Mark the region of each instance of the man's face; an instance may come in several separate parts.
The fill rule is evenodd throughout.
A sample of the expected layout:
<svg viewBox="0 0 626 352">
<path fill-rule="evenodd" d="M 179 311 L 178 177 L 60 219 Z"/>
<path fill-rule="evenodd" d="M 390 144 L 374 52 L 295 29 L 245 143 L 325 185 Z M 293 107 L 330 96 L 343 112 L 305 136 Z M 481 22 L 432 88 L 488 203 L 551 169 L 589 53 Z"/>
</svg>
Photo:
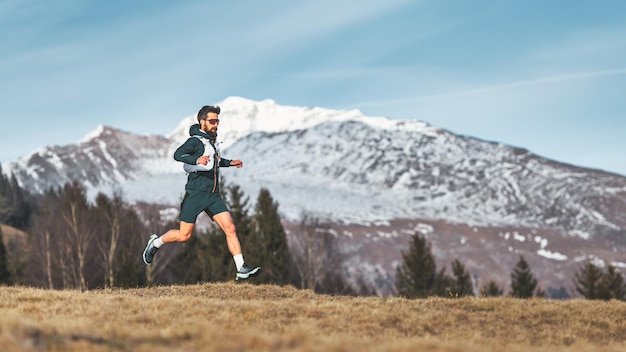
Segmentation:
<svg viewBox="0 0 626 352">
<path fill-rule="evenodd" d="M 208 113 L 207 114 L 207 118 L 203 120 L 201 120 L 201 130 L 206 133 L 218 134 L 217 133 L 218 125 L 219 123 L 218 114 L 210 112 Z"/>
</svg>

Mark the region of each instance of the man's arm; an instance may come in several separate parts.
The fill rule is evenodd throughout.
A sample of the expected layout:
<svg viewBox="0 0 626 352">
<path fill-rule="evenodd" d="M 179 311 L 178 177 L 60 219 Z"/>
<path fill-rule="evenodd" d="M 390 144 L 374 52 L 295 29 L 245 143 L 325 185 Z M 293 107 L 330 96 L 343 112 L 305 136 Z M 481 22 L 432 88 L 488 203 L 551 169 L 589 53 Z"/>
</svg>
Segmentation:
<svg viewBox="0 0 626 352">
<path fill-rule="evenodd" d="M 237 159 L 233 160 L 222 158 L 220 158 L 220 161 L 219 166 L 222 167 L 227 167 L 234 166 L 238 168 L 240 168 L 243 166 L 243 162 L 241 160 Z"/>
<path fill-rule="evenodd" d="M 184 143 L 178 147 L 174 153 L 174 160 L 182 162 L 192 165 L 196 165 L 198 160 L 201 155 L 200 150 L 196 146 L 197 143 L 203 144 L 195 138 L 190 138 Z"/>
</svg>

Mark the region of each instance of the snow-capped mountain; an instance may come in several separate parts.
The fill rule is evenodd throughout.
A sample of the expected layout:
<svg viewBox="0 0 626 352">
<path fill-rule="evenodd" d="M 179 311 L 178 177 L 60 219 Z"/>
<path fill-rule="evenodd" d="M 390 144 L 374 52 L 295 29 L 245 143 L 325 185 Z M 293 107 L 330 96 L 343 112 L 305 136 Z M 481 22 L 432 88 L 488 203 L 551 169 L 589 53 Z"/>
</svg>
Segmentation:
<svg viewBox="0 0 626 352">
<path fill-rule="evenodd" d="M 407 232 L 417 227 L 431 229 L 440 227 L 439 234 L 471 236 L 463 231 L 487 233 L 497 228 L 502 240 L 506 231 L 528 231 L 529 235 L 519 235 L 544 246 L 532 252 L 544 258 L 560 258 L 543 245 L 543 240 L 551 236 L 582 240 L 597 238 L 610 241 L 610 246 L 626 244 L 626 177 L 560 163 L 537 156 L 523 149 L 455 134 L 419 121 L 404 121 L 365 116 L 357 110 L 342 110 L 281 106 L 270 100 L 257 102 L 231 96 L 219 104 L 222 108 L 218 137 L 225 157 L 244 160 L 244 169 L 223 169 L 226 181 L 238 184 L 253 201 L 261 187 L 269 189 L 287 220 L 297 221 L 303 211 L 342 226 L 353 235 L 358 227 L 366 242 L 379 235 L 395 247 L 399 243 L 406 244 Z M 77 144 L 43 148 L 14 162 L 2 166 L 6 173 L 12 172 L 23 186 L 38 193 L 76 179 L 92 193 L 121 188 L 127 199 L 178 205 L 186 178 L 181 165 L 172 159 L 173 150 L 188 138 L 188 127 L 197 122 L 194 115 L 182 120 L 178 127 L 167 136 L 143 136 L 101 126 Z M 389 260 L 385 267 L 375 265 L 371 270 L 388 282 L 394 271 Z M 368 237 L 366 233 L 376 226 L 378 233 Z M 389 227 L 404 221 L 403 230 Z M 447 224 L 455 228 L 446 230 L 437 224 Z"/>
</svg>

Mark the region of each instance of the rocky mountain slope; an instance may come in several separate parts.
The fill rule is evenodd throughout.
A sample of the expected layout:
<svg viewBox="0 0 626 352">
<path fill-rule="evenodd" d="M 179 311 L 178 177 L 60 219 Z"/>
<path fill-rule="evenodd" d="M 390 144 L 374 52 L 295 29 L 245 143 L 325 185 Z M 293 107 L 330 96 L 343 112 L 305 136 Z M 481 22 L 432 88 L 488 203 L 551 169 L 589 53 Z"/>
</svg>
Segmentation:
<svg viewBox="0 0 626 352">
<path fill-rule="evenodd" d="M 404 121 L 364 116 L 358 110 L 337 111 L 325 109 L 281 106 L 270 100 L 258 102 L 233 97 L 221 102 L 222 112 L 219 134 L 225 157 L 243 159 L 244 169 L 223 169 L 225 181 L 237 183 L 253 200 L 261 187 L 267 188 L 278 202 L 286 222 L 294 224 L 304 211 L 334 225 L 346 258 L 343 268 L 356 280 L 359 276 L 376 287 L 382 295 L 390 293 L 400 252 L 416 229 L 428 235 L 443 266 L 458 256 L 479 279 L 490 276 L 508 286 L 508 274 L 521 253 L 534 265 L 544 287 L 572 286 L 570 276 L 582 260 L 589 259 L 625 267 L 623 255 L 626 242 L 626 177 L 565 164 L 543 158 L 523 149 L 454 134 L 418 121 Z M 77 179 L 92 193 L 120 189 L 130 201 L 142 200 L 177 207 L 185 180 L 181 165 L 172 159 L 174 149 L 188 137 L 187 130 L 196 117 L 187 117 L 168 136 L 141 136 L 102 125 L 77 144 L 44 148 L 2 167 L 7 172 L 13 172 L 20 183 L 28 189 L 38 192 Z"/>
</svg>

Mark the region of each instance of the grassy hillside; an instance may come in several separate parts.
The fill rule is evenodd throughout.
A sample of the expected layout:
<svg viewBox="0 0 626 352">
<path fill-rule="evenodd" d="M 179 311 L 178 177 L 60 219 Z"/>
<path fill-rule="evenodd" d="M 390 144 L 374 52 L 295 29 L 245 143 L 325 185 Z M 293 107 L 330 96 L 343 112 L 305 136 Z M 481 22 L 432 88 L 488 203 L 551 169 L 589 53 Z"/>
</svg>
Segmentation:
<svg viewBox="0 0 626 352">
<path fill-rule="evenodd" d="M 626 351 L 626 302 L 575 301 L 524 300 L 505 298 L 473 298 L 451 299 L 435 298 L 416 300 L 393 298 L 323 296 L 289 287 L 257 286 L 246 284 L 225 283 L 121 290 L 73 291 L 51 291 L 19 287 L 0 287 L 0 350 L 127 351 L 246 351 L 481 351 Z"/>
<path fill-rule="evenodd" d="M 0 223 L 0 231 L 2 231 L 4 240 L 5 241 L 5 245 L 7 245 L 10 240 L 23 240 L 25 239 L 27 235 L 25 232 L 15 228 L 11 226 Z"/>
</svg>

